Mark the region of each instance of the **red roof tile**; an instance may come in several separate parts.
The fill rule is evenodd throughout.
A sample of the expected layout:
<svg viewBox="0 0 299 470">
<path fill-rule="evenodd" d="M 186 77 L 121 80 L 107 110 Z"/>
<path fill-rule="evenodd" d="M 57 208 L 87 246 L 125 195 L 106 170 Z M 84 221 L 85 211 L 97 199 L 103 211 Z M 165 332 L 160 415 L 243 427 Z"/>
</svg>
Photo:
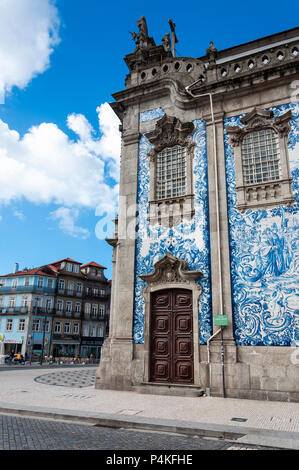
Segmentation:
<svg viewBox="0 0 299 470">
<path fill-rule="evenodd" d="M 88 266 L 92 266 L 97 267 L 103 269 L 107 269 L 107 268 L 98 264 L 94 262 L 89 262 L 91 263 L 88 263 L 84 265 L 81 266 L 81 269 Z"/>
<path fill-rule="evenodd" d="M 9 277 L 13 276 L 30 275 L 34 274 L 42 276 L 55 276 L 54 269 L 47 265 L 45 265 L 40 267 L 39 267 L 28 270 L 19 271 L 16 273 L 10 273 L 5 275 L 1 275 L 0 277 Z M 44 269 L 46 268 L 54 273 L 45 272 Z"/>
<path fill-rule="evenodd" d="M 72 262 L 77 264 L 81 265 L 81 262 L 78 262 L 69 258 L 64 258 L 66 259 L 62 259 L 58 261 L 50 263 L 50 265 L 54 265 L 62 263 L 64 261 Z"/>
</svg>

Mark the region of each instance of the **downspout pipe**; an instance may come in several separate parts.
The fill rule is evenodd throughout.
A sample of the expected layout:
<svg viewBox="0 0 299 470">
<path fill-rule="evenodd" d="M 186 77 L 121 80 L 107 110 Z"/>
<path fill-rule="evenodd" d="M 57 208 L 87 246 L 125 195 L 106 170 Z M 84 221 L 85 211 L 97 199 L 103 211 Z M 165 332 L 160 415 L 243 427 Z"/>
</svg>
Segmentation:
<svg viewBox="0 0 299 470">
<path fill-rule="evenodd" d="M 212 339 L 218 335 L 221 331 L 221 329 L 218 329 L 207 341 L 207 349 L 208 359 L 207 357 L 209 376 L 209 383 L 207 388 L 206 386 L 206 395 L 209 396 L 210 396 L 210 390 L 211 376 L 210 359 L 210 343 Z"/>
<path fill-rule="evenodd" d="M 203 80 L 199 79 L 192 84 L 186 87 L 185 90 L 191 97 L 196 98 L 206 96 L 208 96 L 210 101 L 211 117 L 212 121 L 213 135 L 214 164 L 215 172 L 215 185 L 216 207 L 216 225 L 217 239 L 218 261 L 219 290 L 220 303 L 219 308 L 219 314 L 223 316 L 223 288 L 221 262 L 221 251 L 220 228 L 219 205 L 218 175 L 217 156 L 216 126 L 214 117 L 214 113 L 212 93 L 207 93 L 195 95 L 189 89 Z"/>
<path fill-rule="evenodd" d="M 219 204 L 218 176 L 217 153 L 216 126 L 214 115 L 213 98 L 213 93 L 204 93 L 195 95 L 191 92 L 191 88 L 198 83 L 203 81 L 200 78 L 193 83 L 185 88 L 186 93 L 193 98 L 197 98 L 207 96 L 209 97 L 211 114 L 212 125 L 213 133 L 213 142 L 215 177 L 215 185 L 216 207 L 216 225 L 217 239 L 218 261 L 219 292 L 220 301 L 219 308 L 219 314 L 222 315 L 224 314 L 223 309 L 223 287 L 221 263 L 221 248 L 220 227 Z M 214 334 L 210 337 L 207 343 L 208 349 L 208 356 L 209 378 L 209 388 L 207 388 L 207 395 L 210 396 L 210 348 L 209 350 L 210 341 L 217 335 L 221 332 L 221 358 L 222 380 L 222 394 L 225 398 L 225 389 L 224 366 L 224 356 L 223 333 L 223 326 Z"/>
</svg>

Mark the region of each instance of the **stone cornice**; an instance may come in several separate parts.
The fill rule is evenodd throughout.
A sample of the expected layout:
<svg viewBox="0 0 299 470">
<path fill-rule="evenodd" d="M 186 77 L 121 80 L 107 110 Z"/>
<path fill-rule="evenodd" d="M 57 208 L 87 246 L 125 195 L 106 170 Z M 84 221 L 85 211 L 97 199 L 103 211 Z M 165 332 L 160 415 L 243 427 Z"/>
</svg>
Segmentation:
<svg viewBox="0 0 299 470">
<path fill-rule="evenodd" d="M 186 110 L 194 108 L 194 104 L 200 107 L 205 106 L 209 107 L 209 100 L 208 96 L 192 97 L 186 94 L 182 85 L 169 78 L 165 77 L 145 84 L 139 85 L 126 89 L 112 95 L 118 101 L 110 103 L 111 106 L 121 120 L 123 119 L 123 114 L 126 108 L 136 104 L 142 104 L 159 98 L 172 96 L 173 104 L 180 109 Z M 279 75 L 270 80 L 262 74 L 255 82 L 254 76 L 250 77 L 236 78 L 235 80 L 229 79 L 215 84 L 206 84 L 198 89 L 194 88 L 194 94 L 199 93 L 203 94 L 208 93 L 213 93 L 213 99 L 214 105 L 220 102 L 233 98 L 245 96 L 254 93 L 278 86 L 286 83 L 286 76 Z M 298 65 L 298 71 L 293 70 L 294 75 L 288 77 L 290 81 L 299 79 L 299 63 Z M 285 96 L 285 101 L 290 97 Z M 242 108 L 236 108 L 236 113 L 237 111 Z"/>
<path fill-rule="evenodd" d="M 138 132 L 127 133 L 123 132 L 122 137 L 123 144 L 126 146 L 127 145 L 139 144 L 140 133 Z"/>
</svg>

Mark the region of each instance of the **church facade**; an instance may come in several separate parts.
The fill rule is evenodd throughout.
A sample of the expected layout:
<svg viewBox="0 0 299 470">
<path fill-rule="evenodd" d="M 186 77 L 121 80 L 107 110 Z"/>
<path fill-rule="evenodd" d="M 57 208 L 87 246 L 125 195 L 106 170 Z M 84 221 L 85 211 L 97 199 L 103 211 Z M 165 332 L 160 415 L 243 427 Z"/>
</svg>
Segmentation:
<svg viewBox="0 0 299 470">
<path fill-rule="evenodd" d="M 131 33 L 137 48 L 124 58 L 129 69 L 125 89 L 112 95 L 115 100 L 111 105 L 121 121 L 122 141 L 120 180 L 119 212 L 115 222 L 115 234 L 108 241 L 113 247 L 113 267 L 109 339 L 105 340 L 95 387 L 153 393 L 199 396 L 204 393 L 216 396 L 289 401 L 299 401 L 298 200 L 299 154 L 299 27 L 220 51 L 212 43 L 201 58 L 175 57 L 175 26 L 170 19 L 171 34 L 166 34 L 158 47 L 148 32 L 144 16 L 138 22 L 139 33 Z"/>
</svg>

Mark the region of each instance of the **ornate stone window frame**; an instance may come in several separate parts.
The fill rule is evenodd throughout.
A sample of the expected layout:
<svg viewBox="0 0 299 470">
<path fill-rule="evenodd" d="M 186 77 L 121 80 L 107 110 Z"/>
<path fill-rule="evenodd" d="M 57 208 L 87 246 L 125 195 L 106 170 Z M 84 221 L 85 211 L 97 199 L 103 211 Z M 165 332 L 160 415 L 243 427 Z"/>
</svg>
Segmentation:
<svg viewBox="0 0 299 470">
<path fill-rule="evenodd" d="M 275 118 L 273 111 L 255 108 L 240 120 L 244 127 L 234 126 L 227 126 L 226 130 L 230 138 L 229 143 L 232 145 L 235 162 L 236 183 L 237 201 L 236 208 L 242 212 L 249 209 L 277 206 L 282 204 L 291 205 L 294 201 L 291 185 L 292 181 L 290 171 L 288 157 L 288 135 L 290 131 L 289 121 L 291 120 L 292 114 L 291 110 L 282 115 Z M 278 137 L 279 145 L 280 171 L 280 178 L 275 180 L 260 183 L 244 184 L 242 157 L 242 142 L 245 136 L 253 132 L 267 129 L 272 129 Z"/>
<path fill-rule="evenodd" d="M 145 364 L 144 373 L 144 382 L 148 384 L 150 377 L 150 346 L 151 332 L 150 328 L 151 316 L 151 294 L 157 291 L 167 289 L 186 289 L 192 291 L 193 313 L 193 349 L 194 371 L 194 385 L 200 385 L 199 368 L 199 307 L 198 309 L 199 298 L 202 293 L 202 287 L 196 281 L 202 277 L 201 271 L 189 271 L 187 264 L 184 260 L 176 257 L 168 252 L 165 256 L 155 263 L 153 273 L 141 275 L 140 278 L 146 282 L 147 286 L 143 291 L 143 296 L 145 300 L 144 349 L 145 354 L 144 357 Z"/>
<path fill-rule="evenodd" d="M 154 130 L 146 134 L 146 136 L 153 147 L 147 155 L 149 159 L 150 173 L 149 204 L 149 217 L 148 219 L 150 224 L 159 224 L 164 226 L 171 227 L 180 223 L 185 220 L 191 220 L 194 215 L 193 167 L 193 156 L 196 143 L 187 137 L 194 131 L 194 125 L 192 122 L 182 123 L 178 118 L 165 115 L 157 121 L 156 126 Z M 183 196 L 161 199 L 157 199 L 156 191 L 157 183 L 157 158 L 159 153 L 167 147 L 173 147 L 177 145 L 186 149 L 186 192 Z"/>
</svg>

